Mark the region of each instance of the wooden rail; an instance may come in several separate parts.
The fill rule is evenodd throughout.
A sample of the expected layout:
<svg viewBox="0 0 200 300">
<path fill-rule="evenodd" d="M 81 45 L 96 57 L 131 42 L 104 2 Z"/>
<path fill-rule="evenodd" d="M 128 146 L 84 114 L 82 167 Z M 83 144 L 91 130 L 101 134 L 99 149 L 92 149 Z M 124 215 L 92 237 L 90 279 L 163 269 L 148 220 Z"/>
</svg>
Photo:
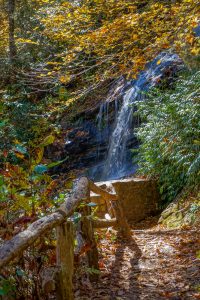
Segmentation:
<svg viewBox="0 0 200 300">
<path fill-rule="evenodd" d="M 13 237 L 12 239 L 4 243 L 0 250 L 0 268 L 7 266 L 7 264 L 23 255 L 23 251 L 33 244 L 39 237 L 43 236 L 56 227 L 57 239 L 57 250 L 56 248 L 57 265 L 55 269 L 56 274 L 52 274 L 51 280 L 55 281 L 56 293 L 56 298 L 62 300 L 73 300 L 73 288 L 72 283 L 74 259 L 74 251 L 73 246 L 74 234 L 73 223 L 70 219 L 74 212 L 83 201 L 87 205 L 90 201 L 90 191 L 100 194 L 103 199 L 107 201 L 113 201 L 116 218 L 110 220 L 91 218 L 91 210 L 90 206 L 86 205 L 81 209 L 82 220 L 81 221 L 81 232 L 83 233 L 86 243 L 90 245 L 89 251 L 87 253 L 89 268 L 98 269 L 98 252 L 94 235 L 94 228 L 98 228 L 114 226 L 118 226 L 125 238 L 130 238 L 130 229 L 125 217 L 124 216 L 122 207 L 120 201 L 116 195 L 111 194 L 97 186 L 85 177 L 83 177 L 75 181 L 72 193 L 67 198 L 65 202 L 61 205 L 57 211 L 36 221 L 30 225 L 27 229 Z M 50 279 L 44 279 L 43 287 L 47 286 Z M 90 278 L 92 280 L 97 280 L 97 275 L 93 274 Z M 48 271 L 48 276 L 52 272 Z"/>
</svg>

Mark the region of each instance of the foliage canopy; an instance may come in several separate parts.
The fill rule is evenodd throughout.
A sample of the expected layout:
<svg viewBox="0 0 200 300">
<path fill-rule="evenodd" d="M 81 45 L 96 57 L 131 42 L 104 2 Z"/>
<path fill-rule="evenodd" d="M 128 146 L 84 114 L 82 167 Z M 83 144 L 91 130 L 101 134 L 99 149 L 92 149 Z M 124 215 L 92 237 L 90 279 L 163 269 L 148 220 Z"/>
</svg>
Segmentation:
<svg viewBox="0 0 200 300">
<path fill-rule="evenodd" d="M 195 36 L 194 28 L 198 26 L 200 10 L 200 5 L 198 0 L 158 1 L 153 0 L 149 1 L 131 1 L 97 0 L 95 1 L 87 0 L 82 1 L 66 2 L 57 3 L 54 7 L 48 4 L 48 8 L 41 8 L 42 17 L 41 21 L 44 25 L 44 33 L 52 40 L 63 43 L 67 46 L 66 50 L 60 54 L 65 68 L 60 68 L 58 73 L 54 68 L 55 73 L 57 73 L 61 82 L 67 83 L 76 78 L 81 79 L 81 83 L 86 85 L 90 90 L 107 78 L 115 78 L 121 75 L 125 75 L 129 78 L 134 78 L 140 70 L 144 68 L 147 62 L 151 61 L 161 50 L 170 48 L 177 52 L 184 58 L 189 55 L 198 55 L 200 50 L 199 37 Z"/>
</svg>

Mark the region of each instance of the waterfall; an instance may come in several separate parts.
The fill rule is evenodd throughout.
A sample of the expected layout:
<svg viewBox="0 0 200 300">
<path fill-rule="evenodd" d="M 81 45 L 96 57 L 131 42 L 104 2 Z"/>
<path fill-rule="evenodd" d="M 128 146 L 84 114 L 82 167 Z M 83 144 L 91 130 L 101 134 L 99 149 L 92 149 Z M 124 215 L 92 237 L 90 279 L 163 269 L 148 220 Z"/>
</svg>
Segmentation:
<svg viewBox="0 0 200 300">
<path fill-rule="evenodd" d="M 98 142 L 97 151 L 97 155 L 96 157 L 97 161 L 99 160 L 100 156 L 100 152 L 102 140 L 104 135 L 108 136 L 109 132 L 109 104 L 111 104 L 107 101 L 103 103 L 100 106 L 99 112 L 96 119 L 98 132 L 97 138 Z M 104 134 L 103 132 L 104 130 Z"/>
<path fill-rule="evenodd" d="M 109 147 L 107 158 L 103 169 L 102 176 L 104 178 L 109 177 L 107 178 L 119 177 L 123 176 L 123 172 L 126 167 L 126 162 L 127 158 L 126 147 L 128 139 L 131 134 L 131 127 L 133 111 L 133 106 L 131 107 L 130 105 L 132 101 L 131 99 L 136 99 L 140 90 L 136 87 L 132 87 L 124 94 L 122 106 L 117 117 L 115 126 L 113 132 L 111 136 Z"/>
<path fill-rule="evenodd" d="M 138 75 L 137 79 L 127 82 L 121 77 L 111 88 L 107 98 L 100 106 L 99 114 L 97 116 L 97 136 L 98 144 L 95 164 L 89 170 L 88 176 L 97 181 L 102 180 L 118 179 L 135 173 L 137 166 L 132 164 L 132 156 L 130 148 L 137 147 L 138 143 L 136 138 L 134 135 L 134 124 L 138 120 L 133 116 L 133 112 L 136 107 L 135 102 L 145 98 L 145 92 L 146 92 L 161 81 L 164 77 L 168 76 L 173 71 L 183 66 L 183 65 L 178 55 L 167 52 L 163 52 L 156 57 L 153 61 L 147 64 L 145 70 Z"/>
<path fill-rule="evenodd" d="M 140 73 L 137 79 L 130 82 L 129 87 L 125 92 L 121 108 L 118 112 L 113 131 L 110 138 L 109 147 L 107 157 L 100 176 L 101 180 L 110 179 L 116 179 L 124 176 L 131 172 L 134 173 L 136 166 L 131 165 L 131 156 L 130 151 L 127 147 L 127 143 L 129 139 L 133 133 L 132 119 L 134 106 L 134 102 L 138 101 L 143 96 L 143 92 L 148 90 L 154 86 L 160 79 L 164 72 L 167 68 L 175 63 L 180 62 L 178 55 L 174 54 L 166 53 L 162 53 L 157 56 L 155 60 L 146 66 L 146 70 Z"/>
</svg>

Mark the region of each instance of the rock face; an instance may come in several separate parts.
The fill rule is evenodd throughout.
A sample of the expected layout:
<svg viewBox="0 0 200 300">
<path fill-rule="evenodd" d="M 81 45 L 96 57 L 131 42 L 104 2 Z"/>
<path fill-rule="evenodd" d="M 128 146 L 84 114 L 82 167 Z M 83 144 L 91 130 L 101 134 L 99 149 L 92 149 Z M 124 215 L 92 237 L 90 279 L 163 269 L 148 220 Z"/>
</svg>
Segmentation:
<svg viewBox="0 0 200 300">
<path fill-rule="evenodd" d="M 158 211 L 158 205 L 160 200 L 160 196 L 157 189 L 157 185 L 155 181 L 151 180 L 142 179 L 136 178 L 128 178 L 130 179 L 116 180 L 98 183 L 99 186 L 111 192 L 111 190 L 117 194 L 122 203 L 125 215 L 129 223 L 135 223 L 142 220 L 148 216 L 155 215 Z"/>
<path fill-rule="evenodd" d="M 129 221 L 134 223 L 139 221 L 150 215 L 154 215 L 158 210 L 158 205 L 160 198 L 155 181 L 146 180 L 142 179 L 124 179 L 126 180 L 117 181 L 113 183 L 113 185 L 119 198 L 122 202 L 125 214 L 128 220 Z"/>
<path fill-rule="evenodd" d="M 200 225 L 200 196 L 198 192 L 199 191 L 193 191 L 193 194 L 189 196 L 183 195 L 184 196 L 179 195 L 173 202 L 169 204 L 165 210 L 162 213 L 159 220 L 159 223 L 168 228 L 173 229 L 180 228 L 183 226 L 189 226 L 193 225 L 198 226 Z"/>
<path fill-rule="evenodd" d="M 154 61 L 147 66 L 147 70 L 142 72 L 136 80 L 127 81 L 122 77 L 112 83 L 101 101 L 95 101 L 96 105 L 90 107 L 89 102 L 87 106 L 84 110 L 79 111 L 75 105 L 70 108 L 80 112 L 73 114 L 73 122 L 69 117 L 67 113 L 62 115 L 60 121 L 60 125 L 62 129 L 62 137 L 53 144 L 48 147 L 47 153 L 45 153 L 45 158 L 55 161 L 64 160 L 62 164 L 52 170 L 53 174 L 58 173 L 66 173 L 70 171 L 77 171 L 81 174 L 85 174 L 94 181 L 124 178 L 134 174 L 138 166 L 132 164 L 132 154 L 130 150 L 138 147 L 138 142 L 133 130 L 140 126 L 140 120 L 137 115 L 133 113 L 136 108 L 134 103 L 144 97 L 143 92 L 146 91 L 156 84 L 162 83 L 162 79 L 165 79 L 161 86 L 168 86 L 174 81 L 174 75 L 181 67 L 182 63 L 177 55 L 166 53 L 161 53 Z M 158 59 L 163 62 L 157 65 Z M 76 105 L 81 106 L 81 100 Z"/>
<path fill-rule="evenodd" d="M 64 160 L 67 156 L 68 158 L 64 163 L 53 169 L 53 173 L 65 173 L 74 170 L 80 170 L 80 175 L 82 171 L 90 178 L 94 180 L 101 180 L 98 175 L 101 173 L 101 169 L 106 159 L 111 136 L 114 127 L 118 112 L 122 103 L 122 97 L 125 89 L 129 88 L 129 84 L 123 80 L 119 80 L 113 87 L 110 92 L 106 102 L 100 104 L 96 107 L 81 114 L 76 116 L 77 121 L 72 124 L 68 122 L 67 115 L 63 117 L 60 124 L 62 129 L 62 136 L 60 140 L 49 146 L 45 157 L 53 161 Z M 129 150 L 138 146 L 138 141 L 132 132 L 126 146 Z M 132 119 L 133 129 L 139 122 L 138 117 L 133 117 Z"/>
</svg>

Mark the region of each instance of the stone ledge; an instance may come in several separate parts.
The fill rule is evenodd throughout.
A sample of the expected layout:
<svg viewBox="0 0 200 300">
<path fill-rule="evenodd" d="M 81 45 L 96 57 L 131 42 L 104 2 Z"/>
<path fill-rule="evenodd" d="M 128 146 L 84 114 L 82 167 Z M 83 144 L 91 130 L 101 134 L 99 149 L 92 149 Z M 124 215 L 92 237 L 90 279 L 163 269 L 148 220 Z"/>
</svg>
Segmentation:
<svg viewBox="0 0 200 300">
<path fill-rule="evenodd" d="M 155 215 L 158 211 L 158 205 L 160 200 L 160 196 L 157 187 L 156 181 L 152 180 L 136 178 L 127 178 L 127 179 L 107 181 L 103 182 L 98 182 L 97 185 L 105 189 L 110 192 L 116 192 L 116 193 L 121 201 L 123 206 L 125 215 L 130 223 L 135 223 L 142 220 L 148 216 Z"/>
</svg>

